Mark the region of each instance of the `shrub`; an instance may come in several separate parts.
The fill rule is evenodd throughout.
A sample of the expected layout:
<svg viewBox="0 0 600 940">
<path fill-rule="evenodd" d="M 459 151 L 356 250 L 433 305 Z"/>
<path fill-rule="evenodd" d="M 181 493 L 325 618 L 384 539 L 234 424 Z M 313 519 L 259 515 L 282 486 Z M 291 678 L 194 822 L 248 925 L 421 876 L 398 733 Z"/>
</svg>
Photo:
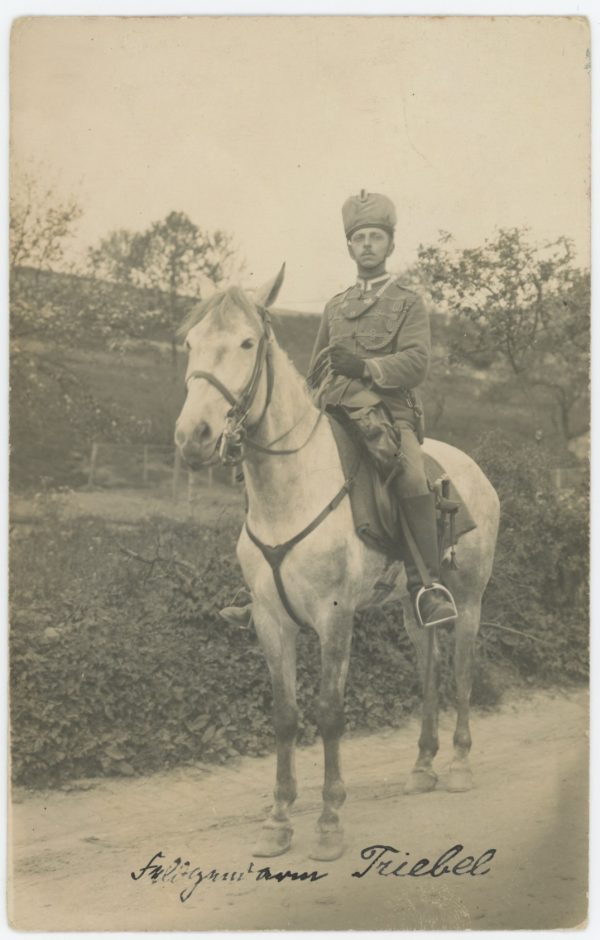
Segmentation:
<svg viewBox="0 0 600 940">
<path fill-rule="evenodd" d="M 140 773 L 200 759 L 221 762 L 238 754 L 264 754 L 272 747 L 270 677 L 254 632 L 236 629 L 218 618 L 218 612 L 241 581 L 234 553 L 238 524 L 226 524 L 219 530 L 157 518 L 122 530 L 92 517 L 66 521 L 55 511 L 31 532 L 16 534 L 12 551 L 11 702 L 13 769 L 16 782 L 41 785 L 86 775 Z M 404 632 L 400 607 L 390 607 L 380 614 L 370 612 L 357 619 L 346 699 L 347 728 L 369 730 L 397 724 L 421 701 L 414 653 Z M 300 743 L 315 741 L 314 709 L 318 685 L 320 656 L 316 634 L 302 634 L 299 639 L 298 699 L 302 717 Z"/>
<path fill-rule="evenodd" d="M 13 771 L 16 782 L 40 786 L 79 776 L 141 773 L 197 760 L 222 762 L 239 754 L 260 755 L 272 748 L 270 678 L 254 632 L 239 630 L 219 619 L 218 612 L 242 581 L 233 551 L 239 524 L 223 521 L 218 530 L 158 517 L 134 526 L 116 527 L 91 516 L 66 521 L 58 512 L 48 513 L 33 531 L 17 528 L 11 558 L 11 706 Z M 560 683 L 584 680 L 587 670 L 587 494 L 558 494 L 549 486 L 545 457 L 535 449 L 512 450 L 496 438 L 483 440 L 476 456 L 498 490 L 502 501 L 502 523 L 493 578 L 485 600 L 473 692 L 474 704 L 495 706 L 506 686 L 517 679 Z M 379 612 L 369 611 L 356 618 L 346 699 L 347 729 L 372 730 L 399 725 L 421 700 L 414 652 L 403 629 L 400 607 L 390 606 Z M 300 744 L 315 740 L 314 706 L 320 673 L 317 635 L 301 633 L 298 652 L 298 699 L 302 717 Z M 453 701 L 452 632 L 439 631 L 442 660 L 440 699 L 442 706 Z"/>
<path fill-rule="evenodd" d="M 533 635 L 532 640 L 499 629 L 488 635 L 487 643 L 492 651 L 500 647 L 523 675 L 552 680 L 583 680 L 587 677 L 588 661 L 589 495 L 585 484 L 578 489 L 561 492 L 555 489 L 548 467 L 551 462 L 548 453 L 533 444 L 516 448 L 513 443 L 494 434 L 488 434 L 473 455 L 496 488 L 501 501 L 501 524 L 493 575 L 486 593 L 482 621 L 500 624 Z"/>
</svg>

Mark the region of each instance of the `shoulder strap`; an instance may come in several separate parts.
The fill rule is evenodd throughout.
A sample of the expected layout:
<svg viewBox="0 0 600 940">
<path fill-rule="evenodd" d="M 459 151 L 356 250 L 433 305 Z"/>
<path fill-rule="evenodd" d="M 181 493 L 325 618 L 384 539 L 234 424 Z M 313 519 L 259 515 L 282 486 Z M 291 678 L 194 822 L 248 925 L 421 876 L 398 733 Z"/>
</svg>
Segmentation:
<svg viewBox="0 0 600 940">
<path fill-rule="evenodd" d="M 361 311 L 361 315 L 372 308 L 377 303 L 390 287 L 396 284 L 399 278 L 398 276 L 391 276 L 390 280 L 385 283 L 376 293 L 366 307 Z"/>
</svg>

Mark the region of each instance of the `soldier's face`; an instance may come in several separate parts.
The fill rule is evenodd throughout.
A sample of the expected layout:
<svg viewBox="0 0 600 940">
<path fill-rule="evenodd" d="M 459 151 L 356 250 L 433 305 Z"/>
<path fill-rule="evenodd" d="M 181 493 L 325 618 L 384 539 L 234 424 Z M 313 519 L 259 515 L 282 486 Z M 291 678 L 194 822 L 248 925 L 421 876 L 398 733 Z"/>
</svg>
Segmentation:
<svg viewBox="0 0 600 940">
<path fill-rule="evenodd" d="M 377 269 L 382 265 L 393 250 L 394 246 L 392 238 L 383 229 L 366 227 L 355 231 L 348 241 L 348 249 L 350 255 L 360 268 L 367 270 Z"/>
</svg>

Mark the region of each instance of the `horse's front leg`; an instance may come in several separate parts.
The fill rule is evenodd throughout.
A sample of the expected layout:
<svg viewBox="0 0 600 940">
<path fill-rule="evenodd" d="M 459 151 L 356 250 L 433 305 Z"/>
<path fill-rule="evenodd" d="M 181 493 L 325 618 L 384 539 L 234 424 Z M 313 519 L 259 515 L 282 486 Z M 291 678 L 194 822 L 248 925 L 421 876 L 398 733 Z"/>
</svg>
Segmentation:
<svg viewBox="0 0 600 940">
<path fill-rule="evenodd" d="M 338 613 L 326 631 L 320 631 L 321 647 L 321 679 L 316 718 L 324 748 L 324 766 L 323 807 L 317 825 L 317 841 L 309 856 L 314 859 L 327 861 L 339 858 L 344 852 L 343 830 L 340 820 L 339 812 L 346 798 L 346 792 L 341 774 L 340 741 L 345 726 L 344 711 L 344 693 L 349 663 L 353 618 L 353 612 L 349 611 L 344 614 Z"/>
<path fill-rule="evenodd" d="M 439 707 L 438 697 L 439 675 L 439 651 L 435 629 L 429 628 L 420 628 L 417 623 L 411 601 L 407 598 L 403 605 L 405 626 L 411 640 L 416 649 L 423 690 L 422 718 L 421 731 L 418 744 L 419 752 L 415 765 L 405 785 L 404 792 L 409 795 L 427 792 L 435 788 L 438 778 L 432 765 L 439 748 L 438 721 Z"/>
<path fill-rule="evenodd" d="M 448 789 L 455 792 L 470 790 L 473 785 L 472 773 L 469 763 L 469 754 L 471 747 L 471 737 L 469 724 L 470 702 L 473 677 L 474 649 L 480 622 L 481 597 L 462 605 L 459 619 L 456 625 L 455 648 L 454 660 L 457 708 L 457 722 L 453 741 L 454 747 L 454 757 L 450 766 Z"/>
<path fill-rule="evenodd" d="M 274 803 L 269 816 L 264 824 L 258 843 L 252 853 L 256 856 L 276 856 L 286 851 L 291 846 L 293 831 L 290 818 L 290 809 L 296 798 L 297 793 L 294 762 L 294 753 L 298 724 L 298 710 L 296 700 L 296 637 L 298 628 L 290 622 L 280 623 L 268 613 L 259 609 L 256 604 L 253 613 L 258 637 L 267 661 L 272 681 L 273 699 L 273 722 L 276 740 L 276 783 L 274 791 Z"/>
</svg>

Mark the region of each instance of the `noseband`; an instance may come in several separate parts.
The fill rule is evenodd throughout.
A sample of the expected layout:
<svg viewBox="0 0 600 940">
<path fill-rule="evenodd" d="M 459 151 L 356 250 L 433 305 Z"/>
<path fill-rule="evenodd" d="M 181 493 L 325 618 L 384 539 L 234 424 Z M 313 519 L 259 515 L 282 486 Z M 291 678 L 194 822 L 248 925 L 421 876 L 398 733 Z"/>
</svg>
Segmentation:
<svg viewBox="0 0 600 940">
<path fill-rule="evenodd" d="M 273 371 L 271 339 L 272 332 L 270 318 L 266 308 L 258 307 L 263 324 L 263 331 L 259 341 L 253 369 L 249 379 L 239 396 L 234 395 L 216 376 L 203 370 L 195 370 L 186 378 L 186 387 L 193 379 L 204 379 L 217 389 L 231 406 L 226 416 L 225 424 L 216 444 L 221 462 L 226 465 L 239 465 L 245 458 L 244 449 L 245 445 L 263 453 L 273 455 L 286 455 L 296 453 L 306 445 L 315 431 L 322 416 L 321 410 L 306 440 L 297 448 L 275 450 L 270 445 L 266 446 L 259 444 L 248 435 L 259 427 L 271 402 L 273 387 Z M 247 425 L 248 416 L 254 402 L 265 364 L 267 371 L 266 375 L 267 383 L 265 401 L 259 416 L 251 425 Z M 296 427 L 297 423 L 277 439 L 272 444 L 282 439 Z"/>
<path fill-rule="evenodd" d="M 265 308 L 258 308 L 263 324 L 263 331 L 259 341 L 253 369 L 248 381 L 238 396 L 234 395 L 216 376 L 203 370 L 195 370 L 186 379 L 186 388 L 193 379 L 204 379 L 217 389 L 231 406 L 227 414 L 224 428 L 217 441 L 219 456 L 223 464 L 234 465 L 241 463 L 243 459 L 243 444 L 249 431 L 256 430 L 263 419 L 271 400 L 273 381 L 273 371 L 270 342 L 271 330 L 269 314 Z M 267 388 L 264 405 L 258 418 L 250 427 L 246 424 L 249 413 L 253 405 L 265 364 L 267 368 Z"/>
<path fill-rule="evenodd" d="M 231 406 L 226 418 L 225 426 L 216 444 L 220 459 L 224 464 L 235 465 L 242 463 L 245 458 L 244 449 L 246 445 L 265 454 L 274 455 L 296 454 L 307 445 L 317 428 L 324 412 L 320 409 L 315 421 L 306 438 L 299 447 L 288 449 L 273 449 L 272 445 L 290 434 L 302 419 L 304 415 L 290 428 L 267 446 L 263 446 L 248 436 L 248 432 L 255 431 L 263 419 L 270 403 L 273 389 L 273 373 L 270 318 L 266 308 L 258 308 L 263 322 L 263 332 L 259 341 L 255 362 L 250 378 L 237 398 L 214 374 L 201 370 L 193 371 L 186 379 L 186 387 L 194 379 L 204 379 L 217 389 Z M 308 525 L 287 542 L 274 546 L 263 543 L 250 528 L 246 518 L 245 527 L 249 538 L 259 548 L 272 570 L 277 591 L 286 612 L 298 626 L 306 626 L 294 609 L 286 592 L 280 569 L 283 561 L 292 548 L 317 528 L 330 513 L 334 511 L 351 489 L 361 461 L 360 450 L 355 468 L 336 495 Z M 265 364 L 267 368 L 267 387 L 264 405 L 258 418 L 251 426 L 245 425 L 254 401 Z"/>
</svg>

